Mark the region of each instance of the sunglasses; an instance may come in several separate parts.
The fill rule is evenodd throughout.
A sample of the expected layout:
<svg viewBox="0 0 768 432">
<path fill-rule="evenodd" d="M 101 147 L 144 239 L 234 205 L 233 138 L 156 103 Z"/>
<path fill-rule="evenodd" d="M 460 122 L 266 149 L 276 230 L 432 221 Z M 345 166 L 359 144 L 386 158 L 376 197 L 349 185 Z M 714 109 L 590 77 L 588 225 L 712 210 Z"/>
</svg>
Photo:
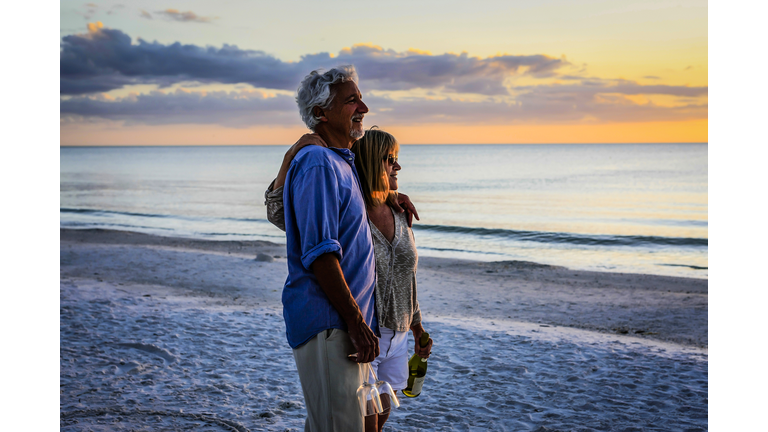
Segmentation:
<svg viewBox="0 0 768 432">
<path fill-rule="evenodd" d="M 394 155 L 390 154 L 384 158 L 384 161 L 388 162 L 389 164 L 393 165 L 398 162 L 398 157 Z"/>
</svg>

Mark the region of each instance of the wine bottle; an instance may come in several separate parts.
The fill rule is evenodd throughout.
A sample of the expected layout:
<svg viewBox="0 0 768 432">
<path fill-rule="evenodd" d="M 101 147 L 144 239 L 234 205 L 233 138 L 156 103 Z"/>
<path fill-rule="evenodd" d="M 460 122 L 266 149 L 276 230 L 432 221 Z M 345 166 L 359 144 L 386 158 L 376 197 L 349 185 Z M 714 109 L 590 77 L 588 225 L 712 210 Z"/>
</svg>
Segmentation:
<svg viewBox="0 0 768 432">
<path fill-rule="evenodd" d="M 427 369 L 427 359 L 421 358 L 415 353 L 408 362 L 409 376 L 406 388 L 403 390 L 403 394 L 409 397 L 417 397 L 421 392 Z M 423 332 L 420 338 L 419 343 L 421 347 L 426 347 L 429 341 L 429 335 L 427 332 Z"/>
</svg>

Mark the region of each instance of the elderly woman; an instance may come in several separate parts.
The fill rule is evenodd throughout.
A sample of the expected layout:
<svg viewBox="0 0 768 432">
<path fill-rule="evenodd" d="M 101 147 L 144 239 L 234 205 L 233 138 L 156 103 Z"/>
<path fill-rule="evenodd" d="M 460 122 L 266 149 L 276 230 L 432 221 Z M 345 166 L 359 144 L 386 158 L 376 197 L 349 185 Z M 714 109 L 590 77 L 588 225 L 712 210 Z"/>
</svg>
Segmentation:
<svg viewBox="0 0 768 432">
<path fill-rule="evenodd" d="M 428 358 L 431 352 L 432 340 L 423 349 L 418 342 L 424 330 L 417 296 L 415 276 L 418 258 L 412 231 L 409 227 L 407 212 L 398 212 L 391 207 L 398 208 L 398 185 L 397 174 L 401 167 L 398 162 L 399 144 L 391 134 L 371 128 L 352 148 L 369 219 L 375 254 L 377 279 L 376 288 L 376 303 L 381 336 L 379 340 L 380 355 L 371 363 L 379 378 L 390 383 L 394 391 L 406 389 L 408 377 L 407 331 L 412 331 L 415 342 L 415 351 L 421 358 Z M 282 192 L 285 175 L 292 159 L 302 147 L 312 144 L 326 146 L 320 137 L 313 134 L 304 136 L 287 153 L 277 178 L 270 186 L 265 194 L 269 221 L 284 231 Z M 381 431 L 389 415 L 389 412 L 377 416 L 366 417 L 366 431 Z M 383 395 L 381 401 L 388 406 L 389 395 Z"/>
</svg>

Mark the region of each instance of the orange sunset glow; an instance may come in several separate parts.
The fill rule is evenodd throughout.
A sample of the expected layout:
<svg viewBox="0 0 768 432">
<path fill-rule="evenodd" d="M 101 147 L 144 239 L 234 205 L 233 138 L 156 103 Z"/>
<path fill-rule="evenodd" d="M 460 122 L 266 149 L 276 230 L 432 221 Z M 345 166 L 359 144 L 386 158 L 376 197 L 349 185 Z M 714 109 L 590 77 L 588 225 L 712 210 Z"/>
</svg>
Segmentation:
<svg viewBox="0 0 768 432">
<path fill-rule="evenodd" d="M 256 4 L 245 3 L 198 11 L 152 12 L 146 7 L 131 15 L 122 8 L 64 2 L 60 59 L 60 144 L 64 146 L 125 145 L 238 145 L 291 144 L 307 130 L 300 120 L 294 99 L 296 86 L 309 71 L 345 64 L 356 65 L 364 98 L 370 109 L 364 123 L 394 131 L 404 144 L 565 143 L 655 143 L 708 141 L 707 3 L 689 2 L 673 5 L 628 1 L 609 6 L 587 3 L 578 6 L 565 2 L 557 8 L 509 6 L 493 1 L 480 11 L 456 7 L 415 27 L 381 13 L 367 14 L 364 21 L 339 30 L 330 25 L 318 33 L 306 29 L 315 20 L 336 23 L 328 11 L 287 15 L 272 9 L 266 17 Z M 247 36 L 233 28 L 258 28 L 266 34 L 288 24 L 297 31 L 291 40 Z M 388 33 L 374 23 L 392 27 Z M 258 24 L 247 19 L 259 16 Z"/>
</svg>

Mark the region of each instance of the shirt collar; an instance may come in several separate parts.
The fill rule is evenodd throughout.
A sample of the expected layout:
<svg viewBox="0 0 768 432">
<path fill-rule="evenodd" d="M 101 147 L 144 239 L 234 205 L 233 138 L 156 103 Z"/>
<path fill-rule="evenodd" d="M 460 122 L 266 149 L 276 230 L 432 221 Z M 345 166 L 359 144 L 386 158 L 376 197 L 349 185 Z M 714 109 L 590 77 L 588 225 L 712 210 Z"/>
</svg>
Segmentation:
<svg viewBox="0 0 768 432">
<path fill-rule="evenodd" d="M 347 148 L 343 148 L 329 147 L 329 149 L 333 151 L 343 158 L 348 164 L 353 165 L 354 163 L 355 155 L 351 150 Z"/>
</svg>

